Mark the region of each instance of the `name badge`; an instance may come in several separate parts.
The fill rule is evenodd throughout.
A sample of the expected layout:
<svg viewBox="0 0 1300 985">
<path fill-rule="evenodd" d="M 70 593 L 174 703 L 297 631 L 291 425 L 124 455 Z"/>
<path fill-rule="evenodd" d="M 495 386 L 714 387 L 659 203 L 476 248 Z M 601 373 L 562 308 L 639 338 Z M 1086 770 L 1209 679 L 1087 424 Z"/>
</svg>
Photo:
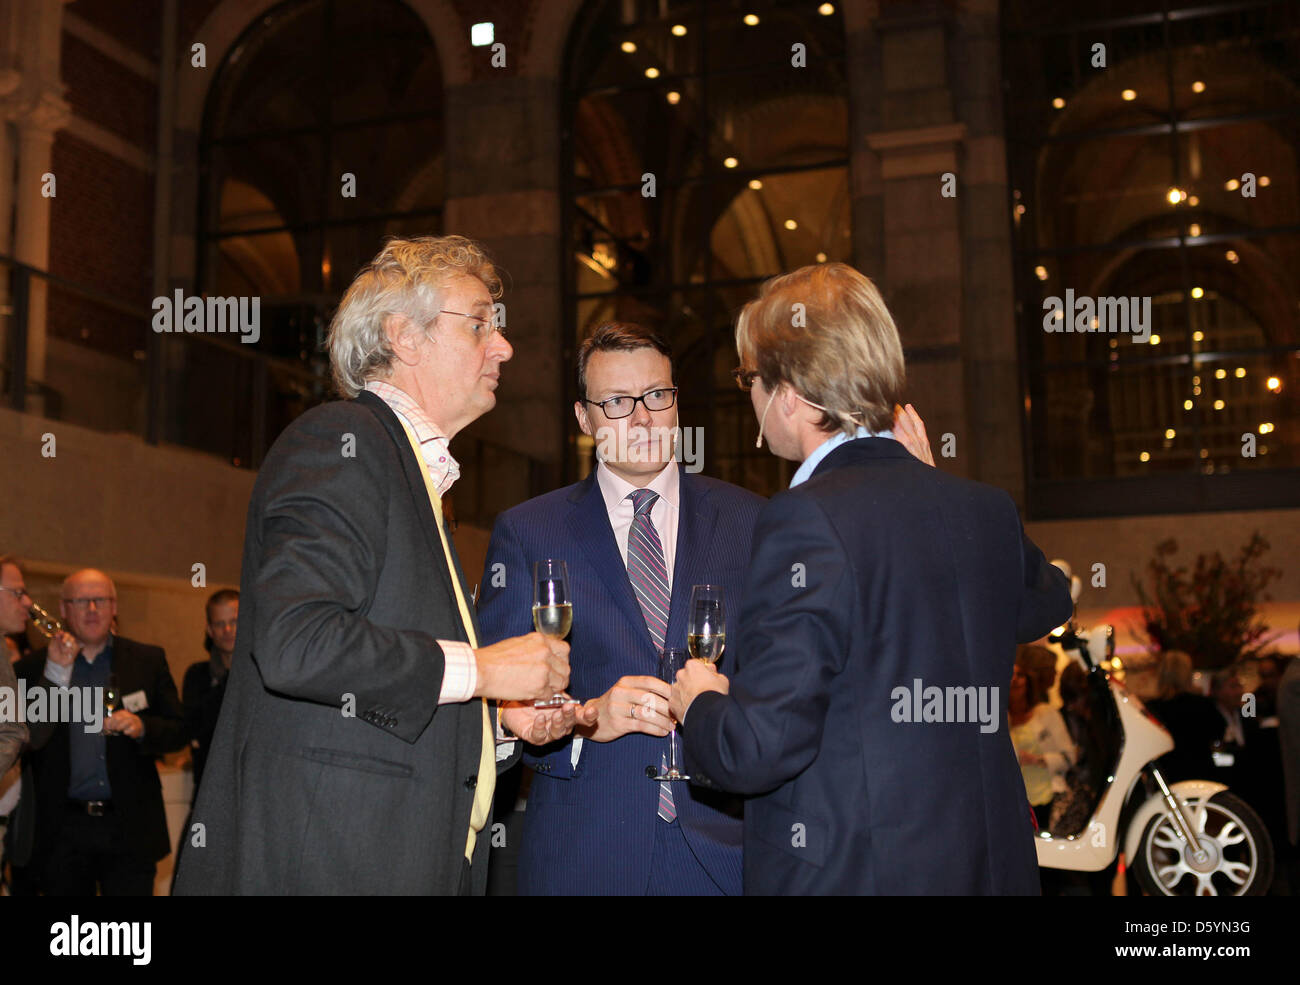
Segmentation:
<svg viewBox="0 0 1300 985">
<path fill-rule="evenodd" d="M 123 707 L 134 714 L 149 708 L 147 697 L 143 690 L 139 690 L 123 696 L 122 701 Z"/>
</svg>

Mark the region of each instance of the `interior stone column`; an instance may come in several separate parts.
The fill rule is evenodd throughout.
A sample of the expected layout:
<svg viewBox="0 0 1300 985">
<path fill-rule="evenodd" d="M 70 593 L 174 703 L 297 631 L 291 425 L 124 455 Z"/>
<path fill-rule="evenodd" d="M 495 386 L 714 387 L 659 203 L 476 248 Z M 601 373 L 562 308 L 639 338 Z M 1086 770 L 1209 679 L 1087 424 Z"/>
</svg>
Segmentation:
<svg viewBox="0 0 1300 985">
<path fill-rule="evenodd" d="M 558 96 L 554 79 L 508 77 L 497 80 L 486 79 L 447 90 L 447 188 L 444 229 L 483 241 L 504 273 L 507 336 L 515 351 L 512 360 L 503 367 L 496 409 L 473 424 L 468 432 L 559 468 L 563 450 L 561 290 Z"/>
<path fill-rule="evenodd" d="M 48 269 L 49 257 L 51 200 L 43 193 L 44 175 L 51 172 L 53 139 L 56 131 L 66 123 L 70 113 L 60 97 L 48 96 L 17 123 L 18 147 L 15 230 L 13 249 L 17 260 L 42 270 Z M 27 373 L 30 380 L 44 380 L 46 357 L 46 325 L 48 286 L 42 278 L 33 277 L 30 283 L 28 302 Z"/>
</svg>

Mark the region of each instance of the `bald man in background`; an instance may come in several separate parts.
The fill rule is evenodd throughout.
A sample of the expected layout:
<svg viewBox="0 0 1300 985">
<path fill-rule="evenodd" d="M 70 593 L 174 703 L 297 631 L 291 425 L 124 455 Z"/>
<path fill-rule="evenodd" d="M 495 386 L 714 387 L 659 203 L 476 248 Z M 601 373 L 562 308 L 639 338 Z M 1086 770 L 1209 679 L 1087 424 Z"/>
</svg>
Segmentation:
<svg viewBox="0 0 1300 985">
<path fill-rule="evenodd" d="M 59 611 L 68 630 L 58 633 L 46 647 L 17 664 L 18 675 L 32 688 L 81 687 L 99 703 L 110 684 L 118 691 L 118 710 L 98 721 L 29 723 L 32 764 L 36 787 L 37 832 L 32 864 L 43 892 L 49 896 L 152 895 L 156 863 L 171 851 L 156 759 L 185 744 L 182 707 L 163 650 L 113 634 L 112 627 L 118 608 L 113 580 L 99 570 L 85 569 L 70 575 L 63 584 Z"/>
</svg>

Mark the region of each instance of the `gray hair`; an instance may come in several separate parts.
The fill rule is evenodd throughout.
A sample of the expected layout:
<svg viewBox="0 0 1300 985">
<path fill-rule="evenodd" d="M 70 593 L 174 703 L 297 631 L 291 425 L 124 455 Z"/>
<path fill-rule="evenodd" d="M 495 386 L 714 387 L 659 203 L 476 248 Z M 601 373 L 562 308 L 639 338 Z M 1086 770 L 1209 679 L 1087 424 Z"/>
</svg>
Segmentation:
<svg viewBox="0 0 1300 985">
<path fill-rule="evenodd" d="M 394 313 L 416 321 L 430 320 L 439 311 L 441 290 L 456 276 L 467 275 L 480 279 L 494 299 L 502 296 L 501 282 L 495 267 L 481 244 L 460 235 L 391 238 L 380 252 L 354 278 L 332 320 L 327 341 L 333 378 L 338 391 L 347 398 L 355 397 L 370 380 L 391 376 L 394 353 L 384 328 L 384 320 Z"/>
</svg>

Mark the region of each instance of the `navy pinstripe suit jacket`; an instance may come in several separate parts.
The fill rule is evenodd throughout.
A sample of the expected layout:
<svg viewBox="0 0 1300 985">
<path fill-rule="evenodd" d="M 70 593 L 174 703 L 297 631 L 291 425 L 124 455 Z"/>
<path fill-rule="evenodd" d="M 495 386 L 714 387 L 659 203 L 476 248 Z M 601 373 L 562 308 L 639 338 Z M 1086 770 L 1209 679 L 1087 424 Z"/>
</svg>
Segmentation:
<svg viewBox="0 0 1300 985">
<path fill-rule="evenodd" d="M 489 548 L 479 613 L 485 644 L 531 631 L 532 567 L 537 560 L 555 558 L 567 561 L 574 602 L 569 693 L 583 699 L 600 696 L 625 674 L 657 675 L 658 657 L 619 552 L 595 474 L 584 481 L 523 503 L 497 517 Z M 519 892 L 526 895 L 643 894 L 648 883 L 659 785 L 646 777 L 647 765 L 657 767 L 668 740 L 637 733 L 604 744 L 584 740 L 576 770 L 571 764 L 572 738 L 524 754 L 534 771 L 519 859 Z M 723 585 L 729 612 L 739 614 L 753 528 L 764 499 L 739 487 L 683 471 L 667 646 L 684 647 L 691 586 L 702 583 Z M 689 784 L 673 785 L 682 832 L 710 876 L 727 892 L 740 893 L 742 825 L 733 799 Z M 725 651 L 719 669 L 730 672 Z"/>
</svg>

